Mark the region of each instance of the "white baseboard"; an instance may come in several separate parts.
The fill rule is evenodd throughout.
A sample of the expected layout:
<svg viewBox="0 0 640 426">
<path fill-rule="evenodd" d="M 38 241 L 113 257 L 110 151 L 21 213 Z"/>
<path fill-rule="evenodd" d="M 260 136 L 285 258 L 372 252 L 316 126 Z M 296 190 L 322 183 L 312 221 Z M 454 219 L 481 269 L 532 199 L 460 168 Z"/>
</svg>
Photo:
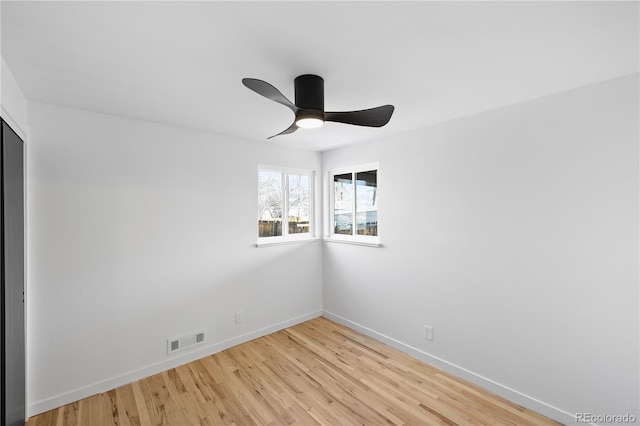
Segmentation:
<svg viewBox="0 0 640 426">
<path fill-rule="evenodd" d="M 281 330 L 321 316 L 323 311 L 315 311 L 278 323 L 216 343 L 200 347 L 196 350 L 138 369 L 67 392 L 43 400 L 28 404 L 27 409 L 27 418 L 59 407 L 99 393 L 108 391 L 144 378 L 219 352 L 232 347 Z"/>
<path fill-rule="evenodd" d="M 574 416 L 567 412 L 529 396 L 461 367 L 411 346 L 371 329 L 328 311 L 324 310 L 323 316 L 335 322 L 350 328 L 399 350 L 415 358 L 481 387 L 510 401 L 564 424 L 573 424 L 577 421 Z"/>
</svg>

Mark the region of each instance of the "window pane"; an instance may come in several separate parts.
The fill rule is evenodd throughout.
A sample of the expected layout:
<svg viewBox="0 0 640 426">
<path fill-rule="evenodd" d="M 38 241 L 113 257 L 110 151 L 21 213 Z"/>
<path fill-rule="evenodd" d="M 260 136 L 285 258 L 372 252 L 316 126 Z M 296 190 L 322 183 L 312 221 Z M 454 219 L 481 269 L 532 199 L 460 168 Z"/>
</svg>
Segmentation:
<svg viewBox="0 0 640 426">
<path fill-rule="evenodd" d="M 288 185 L 289 189 L 288 198 L 288 217 L 289 221 L 288 228 L 289 234 L 310 233 L 309 221 L 310 221 L 310 175 L 302 175 L 288 174 Z"/>
<path fill-rule="evenodd" d="M 283 202 L 283 184 L 282 173 L 274 171 L 258 170 L 258 219 L 259 237 L 282 236 Z"/>
<path fill-rule="evenodd" d="M 378 210 L 377 205 L 377 170 L 373 170 L 356 173 L 356 233 L 359 235 L 364 235 L 377 236 L 377 214 Z"/>
<path fill-rule="evenodd" d="M 353 232 L 353 186 L 352 173 L 347 173 L 349 174 L 334 175 L 334 234 L 346 234 L 351 235 Z"/>
</svg>

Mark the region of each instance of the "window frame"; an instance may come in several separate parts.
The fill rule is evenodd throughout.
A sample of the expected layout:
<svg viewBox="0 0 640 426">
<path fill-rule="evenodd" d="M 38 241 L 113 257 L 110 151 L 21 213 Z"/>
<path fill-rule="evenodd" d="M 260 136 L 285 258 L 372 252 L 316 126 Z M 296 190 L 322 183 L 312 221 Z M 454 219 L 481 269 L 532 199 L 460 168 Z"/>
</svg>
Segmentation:
<svg viewBox="0 0 640 426">
<path fill-rule="evenodd" d="M 329 200 L 327 212 L 327 218 L 328 236 L 324 238 L 325 241 L 372 246 L 377 247 L 381 246 L 379 225 L 380 221 L 380 199 L 379 195 L 380 191 L 379 187 L 380 167 L 379 163 L 375 162 L 333 169 L 328 171 L 328 190 Z M 376 236 L 357 234 L 357 193 L 356 174 L 372 170 L 376 170 L 376 197 L 377 213 L 378 231 Z M 334 180 L 336 175 L 348 174 L 352 175 L 354 191 L 353 196 L 353 225 L 351 234 L 339 234 L 335 233 L 335 185 Z"/>
<path fill-rule="evenodd" d="M 256 181 L 259 185 L 259 177 L 261 171 L 280 173 L 282 180 L 282 209 L 283 213 L 282 222 L 282 235 L 278 236 L 260 237 L 259 221 L 259 216 L 256 222 L 256 229 L 257 247 L 272 245 L 309 241 L 316 239 L 315 196 L 316 174 L 315 170 L 284 167 L 268 165 L 258 165 L 256 177 Z M 300 175 L 309 177 L 309 233 L 289 234 L 289 175 Z M 258 202 L 259 194 L 259 186 L 257 186 L 258 192 L 255 202 Z"/>
</svg>

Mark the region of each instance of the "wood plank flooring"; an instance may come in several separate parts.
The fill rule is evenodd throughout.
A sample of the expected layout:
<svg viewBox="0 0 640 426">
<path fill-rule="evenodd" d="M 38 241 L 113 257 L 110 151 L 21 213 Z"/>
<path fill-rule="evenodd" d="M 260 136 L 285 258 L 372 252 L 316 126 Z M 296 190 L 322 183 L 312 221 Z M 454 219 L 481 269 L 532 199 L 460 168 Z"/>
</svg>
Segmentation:
<svg viewBox="0 0 640 426">
<path fill-rule="evenodd" d="M 33 417 L 27 421 L 26 426 L 103 426 L 168 425 L 175 426 L 204 425 L 359 425 L 397 424 L 418 425 L 549 425 L 557 423 L 441 371 L 370 338 L 323 318 L 312 320 L 130 384 Z"/>
</svg>

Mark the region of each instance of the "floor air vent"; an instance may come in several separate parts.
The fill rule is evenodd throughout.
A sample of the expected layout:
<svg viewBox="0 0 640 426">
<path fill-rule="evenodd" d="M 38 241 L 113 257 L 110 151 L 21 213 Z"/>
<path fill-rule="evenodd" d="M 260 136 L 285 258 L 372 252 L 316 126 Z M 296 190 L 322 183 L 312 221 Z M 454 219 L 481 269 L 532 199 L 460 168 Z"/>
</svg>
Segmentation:
<svg viewBox="0 0 640 426">
<path fill-rule="evenodd" d="M 167 340 L 167 350 L 169 354 L 189 348 L 193 346 L 198 345 L 204 343 L 205 339 L 205 335 L 204 331 L 197 331 L 187 335 Z"/>
</svg>

